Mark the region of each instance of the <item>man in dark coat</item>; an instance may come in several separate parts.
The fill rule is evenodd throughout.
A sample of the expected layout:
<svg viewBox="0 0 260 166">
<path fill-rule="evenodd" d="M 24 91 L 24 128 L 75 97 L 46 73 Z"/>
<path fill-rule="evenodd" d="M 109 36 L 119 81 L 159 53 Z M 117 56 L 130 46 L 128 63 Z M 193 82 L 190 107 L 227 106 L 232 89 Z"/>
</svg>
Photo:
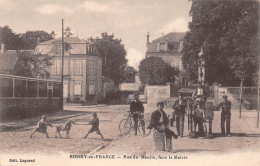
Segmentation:
<svg viewBox="0 0 260 166">
<path fill-rule="evenodd" d="M 231 102 L 227 100 L 227 96 L 225 94 L 223 97 L 223 101 L 217 106 L 222 108 L 221 117 L 221 134 L 226 136 L 230 136 L 230 127 L 231 111 Z M 226 124 L 226 134 L 225 131 L 225 122 Z"/>
<path fill-rule="evenodd" d="M 185 111 L 186 103 L 184 99 L 183 101 L 183 97 L 181 93 L 179 93 L 178 96 L 178 100 L 176 101 L 175 102 L 173 106 L 174 112 L 175 117 L 176 115 L 176 124 L 177 132 L 179 136 L 183 137 L 184 125 L 184 121 Z"/>
<path fill-rule="evenodd" d="M 143 133 L 145 136 L 145 131 L 144 114 L 144 108 L 142 103 L 139 99 L 139 96 L 136 92 L 134 95 L 134 99 L 130 104 L 130 111 L 133 116 L 134 126 L 135 131 L 134 135 L 137 135 L 138 122 L 138 118 L 140 119 L 142 127 Z"/>
</svg>

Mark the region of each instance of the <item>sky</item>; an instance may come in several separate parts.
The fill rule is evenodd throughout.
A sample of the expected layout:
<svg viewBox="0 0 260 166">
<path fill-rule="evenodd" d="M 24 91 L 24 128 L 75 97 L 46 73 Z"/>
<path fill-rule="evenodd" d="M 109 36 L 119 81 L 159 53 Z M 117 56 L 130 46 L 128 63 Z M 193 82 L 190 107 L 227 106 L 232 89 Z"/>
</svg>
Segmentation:
<svg viewBox="0 0 260 166">
<path fill-rule="evenodd" d="M 189 14 L 191 3 L 186 0 L 0 0 L 0 26 L 8 25 L 15 33 L 23 33 L 29 30 L 43 30 L 49 32 L 53 31 L 58 35 L 55 37 L 61 37 L 61 19 L 64 18 L 64 27 L 70 27 L 72 32 L 76 37 L 77 33 L 79 38 L 100 37 L 101 32 L 108 32 L 108 34 L 114 34 L 115 38 L 121 39 L 126 49 L 127 53 L 128 64 L 136 68 L 137 69 L 141 60 L 145 57 L 146 47 L 146 38 L 148 31 L 150 35 L 150 42 L 170 32 L 186 32 L 188 29 L 188 23 L 190 20 Z"/>
</svg>

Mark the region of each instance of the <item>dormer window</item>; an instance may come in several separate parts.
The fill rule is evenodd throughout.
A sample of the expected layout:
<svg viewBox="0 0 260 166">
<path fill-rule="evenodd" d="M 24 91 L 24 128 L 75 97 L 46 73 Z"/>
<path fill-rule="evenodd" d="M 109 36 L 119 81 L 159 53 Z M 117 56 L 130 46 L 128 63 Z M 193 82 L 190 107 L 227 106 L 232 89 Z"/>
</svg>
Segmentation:
<svg viewBox="0 0 260 166">
<path fill-rule="evenodd" d="M 167 43 L 163 42 L 159 44 L 159 52 L 166 52 L 166 44 Z"/>
</svg>

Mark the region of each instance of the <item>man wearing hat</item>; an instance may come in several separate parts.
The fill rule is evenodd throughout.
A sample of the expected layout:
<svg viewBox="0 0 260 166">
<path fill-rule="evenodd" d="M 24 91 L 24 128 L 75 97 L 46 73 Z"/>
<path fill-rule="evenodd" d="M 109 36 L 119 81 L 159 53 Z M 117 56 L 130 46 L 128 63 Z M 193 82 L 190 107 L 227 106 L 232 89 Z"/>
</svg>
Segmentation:
<svg viewBox="0 0 260 166">
<path fill-rule="evenodd" d="M 134 135 L 137 135 L 138 122 L 138 118 L 140 118 L 141 123 L 142 122 L 141 126 L 142 125 L 143 134 L 145 135 L 145 131 L 144 114 L 144 108 L 142 103 L 139 99 L 139 94 L 137 93 L 134 94 L 134 99 L 130 104 L 130 111 L 133 116 L 134 123 L 134 127 L 135 131 Z"/>
<path fill-rule="evenodd" d="M 178 100 L 176 101 L 175 102 L 173 106 L 174 112 L 173 114 L 176 115 L 176 124 L 177 132 L 179 136 L 183 137 L 184 125 L 184 119 L 185 111 L 186 103 L 184 99 L 183 101 L 183 95 L 180 93 L 178 93 Z"/>
<path fill-rule="evenodd" d="M 230 127 L 231 111 L 231 102 L 227 100 L 227 96 L 225 95 L 223 95 L 223 101 L 217 106 L 222 108 L 221 117 L 221 134 L 226 136 L 230 136 Z M 226 124 L 226 134 L 225 131 L 225 122 Z"/>
</svg>

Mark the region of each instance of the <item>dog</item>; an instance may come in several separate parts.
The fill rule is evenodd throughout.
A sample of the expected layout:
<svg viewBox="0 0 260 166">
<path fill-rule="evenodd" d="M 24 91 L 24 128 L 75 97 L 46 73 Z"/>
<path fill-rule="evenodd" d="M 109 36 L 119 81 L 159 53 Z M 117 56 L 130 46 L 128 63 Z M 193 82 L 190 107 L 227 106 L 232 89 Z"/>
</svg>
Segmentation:
<svg viewBox="0 0 260 166">
<path fill-rule="evenodd" d="M 59 135 L 61 139 L 62 137 L 60 133 L 62 131 L 66 131 L 66 138 L 70 138 L 70 135 L 71 125 L 76 123 L 75 122 L 74 120 L 68 120 L 65 124 L 60 126 L 56 126 L 55 138 L 57 138 L 57 132 Z"/>
</svg>

